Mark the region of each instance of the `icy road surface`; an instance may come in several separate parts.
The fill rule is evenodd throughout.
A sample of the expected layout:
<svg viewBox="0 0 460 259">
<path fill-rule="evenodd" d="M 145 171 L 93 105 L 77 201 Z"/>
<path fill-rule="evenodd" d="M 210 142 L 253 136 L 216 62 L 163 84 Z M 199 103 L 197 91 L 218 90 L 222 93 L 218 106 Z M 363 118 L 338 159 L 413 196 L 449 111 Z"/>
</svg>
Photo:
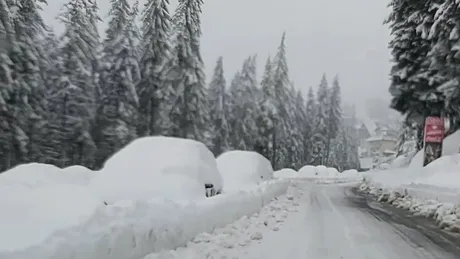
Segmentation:
<svg viewBox="0 0 460 259">
<path fill-rule="evenodd" d="M 370 201 L 356 194 L 349 185 L 312 185 L 303 189 L 310 189 L 303 199 L 304 205 L 300 215 L 295 217 L 277 232 L 268 233 L 260 244 L 255 244 L 247 250 L 247 254 L 237 257 L 252 259 L 266 258 L 331 259 L 377 259 L 400 258 L 411 259 L 432 258 L 447 259 L 460 258 L 460 250 L 455 240 L 460 241 L 458 237 L 452 236 L 452 242 L 446 238 L 447 234 L 443 235 L 434 227 L 429 226 L 429 222 L 416 222 L 407 212 L 394 210 Z M 427 227 L 422 227 L 419 223 L 426 223 Z"/>
<path fill-rule="evenodd" d="M 336 184 L 318 185 L 306 182 L 300 182 L 290 189 L 288 196 L 282 197 L 268 205 L 259 213 L 249 218 L 245 218 L 210 234 L 203 234 L 186 247 L 160 254 L 147 256 L 143 259 L 278 259 L 282 258 L 297 259 L 422 259 L 426 258 L 449 259 L 460 259 L 460 236 L 447 233 L 441 230 L 428 219 L 412 216 L 406 211 L 397 209 L 385 204 L 381 204 L 357 194 L 350 184 Z"/>
</svg>

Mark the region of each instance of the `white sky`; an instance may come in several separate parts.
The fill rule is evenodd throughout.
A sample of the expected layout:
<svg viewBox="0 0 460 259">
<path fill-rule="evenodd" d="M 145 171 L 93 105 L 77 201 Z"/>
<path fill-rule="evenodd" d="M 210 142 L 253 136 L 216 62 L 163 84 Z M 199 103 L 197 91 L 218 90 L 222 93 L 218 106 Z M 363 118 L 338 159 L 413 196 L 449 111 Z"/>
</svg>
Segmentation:
<svg viewBox="0 0 460 259">
<path fill-rule="evenodd" d="M 258 73 L 260 77 L 268 54 L 274 55 L 283 31 L 287 33 L 287 50 L 290 75 L 296 86 L 306 92 L 310 86 L 317 87 L 324 71 L 332 81 L 334 74 L 339 74 L 345 102 L 356 103 L 363 113 L 362 104 L 365 99 L 378 98 L 389 100 L 388 86 L 389 82 L 390 57 L 388 48 L 389 34 L 387 27 L 382 24 L 388 13 L 386 6 L 388 1 L 362 0 L 213 0 L 205 0 L 202 18 L 202 52 L 208 78 L 210 78 L 213 67 L 218 56 L 223 55 L 227 81 L 229 82 L 236 70 L 240 69 L 243 60 L 249 55 L 258 53 L 259 68 Z M 50 4 L 45 10 L 45 21 L 59 32 L 63 29 L 59 22 L 55 18 L 65 0 L 47 0 Z M 102 18 L 107 21 L 106 15 L 109 9 L 109 0 L 99 0 Z M 177 0 L 173 0 L 171 11 L 172 14 Z M 103 24 L 100 29 L 105 29 Z"/>
</svg>

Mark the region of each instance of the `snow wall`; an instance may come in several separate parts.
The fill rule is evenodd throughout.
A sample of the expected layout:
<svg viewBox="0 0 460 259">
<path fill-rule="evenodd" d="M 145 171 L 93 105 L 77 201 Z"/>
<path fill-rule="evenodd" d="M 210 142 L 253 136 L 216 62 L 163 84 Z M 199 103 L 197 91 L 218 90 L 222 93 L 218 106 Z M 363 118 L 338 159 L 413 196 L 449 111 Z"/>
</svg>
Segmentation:
<svg viewBox="0 0 460 259">
<path fill-rule="evenodd" d="M 263 183 L 251 191 L 225 194 L 193 202 L 184 202 L 180 203 L 166 200 L 146 201 L 120 201 L 106 207 L 100 207 L 88 220 L 77 226 L 57 232 L 40 244 L 18 251 L 0 252 L 0 258 L 17 259 L 24 259 L 28 258 L 43 259 L 138 259 L 150 253 L 173 249 L 185 245 L 197 235 L 204 232 L 210 232 L 214 229 L 231 223 L 245 215 L 251 215 L 257 212 L 274 198 L 285 193 L 289 185 L 289 180 L 274 179 Z"/>
</svg>

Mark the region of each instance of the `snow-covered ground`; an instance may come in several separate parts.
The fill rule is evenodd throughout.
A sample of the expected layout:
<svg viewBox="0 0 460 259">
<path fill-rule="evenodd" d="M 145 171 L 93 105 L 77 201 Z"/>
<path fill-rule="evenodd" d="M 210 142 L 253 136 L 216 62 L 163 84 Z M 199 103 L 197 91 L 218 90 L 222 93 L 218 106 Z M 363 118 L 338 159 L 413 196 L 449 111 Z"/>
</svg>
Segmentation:
<svg viewBox="0 0 460 259">
<path fill-rule="evenodd" d="M 273 199 L 285 193 L 291 181 L 284 179 L 272 179 L 273 171 L 270 164 L 262 159 L 255 160 L 255 153 L 234 151 L 226 155 L 225 161 L 228 165 L 226 173 L 230 177 L 233 170 L 243 170 L 248 177 L 241 177 L 243 172 L 235 171 L 235 179 L 239 179 L 241 187 L 236 186 L 219 195 L 206 198 L 205 184 L 212 184 L 216 190 L 222 190 L 225 185 L 214 156 L 202 143 L 190 140 L 159 137 L 151 137 L 136 140 L 109 159 L 98 173 L 79 166 L 60 169 L 54 166 L 41 164 L 29 164 L 16 167 L 0 175 L 0 241 L 0 259 L 105 259 L 138 259 L 150 253 L 181 247 L 201 233 L 211 232 L 216 228 L 225 226 L 245 216 L 250 217 Z"/>
<path fill-rule="evenodd" d="M 165 137 L 148 137 L 137 139 L 108 159 L 100 173 L 91 181 L 89 186 L 93 192 L 109 204 L 124 200 L 148 200 L 154 198 L 162 198 L 176 200 L 205 199 L 205 184 L 212 184 L 217 191 L 221 191 L 223 187 L 222 177 L 218 170 L 216 160 L 211 151 L 203 144 L 194 140 Z"/>
<path fill-rule="evenodd" d="M 212 233 L 199 235 L 185 247 L 170 251 L 148 255 L 142 259 L 203 259 L 207 258 L 270 259 L 288 258 L 293 259 L 313 258 L 318 259 L 365 259 L 369 258 L 376 259 L 401 258 L 416 259 L 425 258 L 452 259 L 456 258 L 454 254 L 445 251 L 421 234 L 416 233 L 404 226 L 379 218 L 349 201 L 357 198 L 350 190 L 351 184 L 339 185 L 317 185 L 305 180 L 299 181 L 289 190 L 288 195 L 281 197 L 267 205 L 261 212 L 249 218 L 245 217 L 223 228 L 216 229 Z"/>
<path fill-rule="evenodd" d="M 274 177 L 282 179 L 299 179 L 308 180 L 319 184 L 336 183 L 341 183 L 358 182 L 363 179 L 363 174 L 355 170 L 348 170 L 341 172 L 334 168 L 328 168 L 324 166 L 314 166 L 306 165 L 298 171 L 291 169 L 284 169 L 274 172 Z"/>
<path fill-rule="evenodd" d="M 224 258 L 237 258 L 243 249 L 263 242 L 264 238 L 267 233 L 280 231 L 284 226 L 284 222 L 298 214 L 298 208 L 305 191 L 294 185 L 289 188 L 287 194 L 274 199 L 258 212 L 250 216 L 245 216 L 224 227 L 216 229 L 210 233 L 203 233 L 198 235 L 185 246 L 174 250 L 166 251 L 159 253 L 153 253 L 143 258 L 145 259 L 158 259 L 175 258 L 179 259 Z"/>
<path fill-rule="evenodd" d="M 435 219 L 440 227 L 456 232 L 460 232 L 460 154 L 458 154 L 458 149 L 460 141 L 460 133 L 456 132 L 444 140 L 443 152 L 443 156 L 424 167 L 422 166 L 423 154 L 419 151 L 409 163 L 402 163 L 410 165 L 403 167 L 398 167 L 399 161 L 393 164 L 393 168 L 387 170 L 377 171 L 369 171 L 364 174 L 364 181 L 361 187 L 362 191 L 376 195 L 380 201 L 387 201 L 398 207 L 408 209 L 416 214 Z"/>
<path fill-rule="evenodd" d="M 248 188 L 251 189 L 263 182 L 273 178 L 273 169 L 270 161 L 258 153 L 249 151 L 242 151 L 236 150 L 234 151 L 229 151 L 222 154 L 218 157 L 216 159 L 218 169 L 224 181 L 224 192 L 233 192 L 243 190 Z"/>
<path fill-rule="evenodd" d="M 362 210 L 350 205 L 350 188 L 361 183 L 361 190 L 378 195 L 380 199 L 422 215 L 435 218 L 441 227 L 454 231 L 460 231 L 460 174 L 460 154 L 445 156 L 426 167 L 411 167 L 361 173 L 354 170 L 339 172 L 334 168 L 306 166 L 299 170 L 285 169 L 274 172 L 268 160 L 255 152 L 237 151 L 228 152 L 216 159 L 203 144 L 195 141 L 158 137 L 137 140 L 110 158 L 102 169 L 97 172 L 78 166 L 61 169 L 50 165 L 36 164 L 21 165 L 1 175 L 0 180 L 0 259 L 140 259 L 179 258 L 183 259 L 220 258 L 320 258 L 413 258 L 439 248 L 425 244 L 422 249 L 411 251 L 413 244 L 407 241 L 402 242 L 388 224 L 380 223 Z M 212 197 L 206 197 L 205 185 L 210 183 L 223 193 Z M 441 251 L 437 251 L 447 257 L 422 257 L 427 258 L 450 258 Z"/>
</svg>

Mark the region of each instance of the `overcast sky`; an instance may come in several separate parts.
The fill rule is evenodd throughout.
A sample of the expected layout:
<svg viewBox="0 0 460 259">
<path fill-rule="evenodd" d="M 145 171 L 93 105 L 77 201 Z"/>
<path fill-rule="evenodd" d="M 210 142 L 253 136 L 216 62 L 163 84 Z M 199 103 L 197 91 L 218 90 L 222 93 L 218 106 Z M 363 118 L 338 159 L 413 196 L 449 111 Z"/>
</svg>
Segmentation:
<svg viewBox="0 0 460 259">
<path fill-rule="evenodd" d="M 389 36 L 388 28 L 381 24 L 388 14 L 387 1 L 358 0 L 205 0 L 202 17 L 202 53 L 209 79 L 217 56 L 223 56 L 227 81 L 230 81 L 232 76 L 241 66 L 244 59 L 250 54 L 258 54 L 259 69 L 258 73 L 260 77 L 268 54 L 274 55 L 283 31 L 287 33 L 287 52 L 290 75 L 296 87 L 306 92 L 310 86 L 316 87 L 324 71 L 331 79 L 335 74 L 339 75 L 345 102 L 354 102 L 361 107 L 365 99 L 382 98 L 389 100 L 388 88 L 389 84 L 390 55 L 387 47 Z M 59 32 L 63 29 L 55 18 L 65 0 L 53 0 L 45 10 L 45 21 Z M 102 18 L 107 21 L 106 15 L 109 8 L 109 0 L 99 0 Z M 105 29 L 103 24 L 100 29 Z"/>
</svg>

